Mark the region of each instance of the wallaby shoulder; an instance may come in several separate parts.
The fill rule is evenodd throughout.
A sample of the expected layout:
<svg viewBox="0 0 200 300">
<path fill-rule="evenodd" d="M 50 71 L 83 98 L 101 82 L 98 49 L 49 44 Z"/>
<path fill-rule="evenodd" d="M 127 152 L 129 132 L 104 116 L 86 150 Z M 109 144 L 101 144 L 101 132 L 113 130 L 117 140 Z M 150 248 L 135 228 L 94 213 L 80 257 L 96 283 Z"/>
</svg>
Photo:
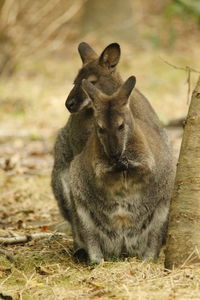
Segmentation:
<svg viewBox="0 0 200 300">
<path fill-rule="evenodd" d="M 144 121 L 154 128 L 155 129 L 157 129 L 161 127 L 160 121 L 155 111 L 147 98 L 136 88 L 135 88 L 132 93 L 131 97 L 130 98 L 130 108 L 132 112 L 133 116 Z"/>
</svg>

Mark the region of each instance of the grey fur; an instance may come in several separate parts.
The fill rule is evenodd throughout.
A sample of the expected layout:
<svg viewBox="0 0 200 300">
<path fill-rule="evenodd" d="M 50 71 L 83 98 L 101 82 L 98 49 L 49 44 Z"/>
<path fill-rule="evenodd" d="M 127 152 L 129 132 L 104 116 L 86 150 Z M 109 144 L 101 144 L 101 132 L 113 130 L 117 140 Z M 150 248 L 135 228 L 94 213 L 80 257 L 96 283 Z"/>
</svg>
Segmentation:
<svg viewBox="0 0 200 300">
<path fill-rule="evenodd" d="M 107 94 L 111 94 L 118 88 L 121 83 L 120 75 L 116 72 L 115 68 L 110 68 L 108 63 L 104 66 L 100 61 L 105 55 L 111 64 L 113 59 L 116 64 L 116 56 L 120 57 L 120 48 L 118 44 L 111 44 L 107 46 L 99 58 L 87 43 L 81 43 L 78 48 L 83 64 L 83 65 L 74 81 L 74 86 L 69 95 L 66 101 L 66 103 L 74 98 L 75 103 L 74 114 L 71 114 L 66 124 L 58 133 L 54 148 L 54 164 L 51 179 L 52 190 L 57 201 L 62 215 L 71 223 L 71 204 L 69 192 L 69 166 L 74 157 L 82 151 L 91 132 L 93 127 L 93 110 L 88 102 L 88 97 L 82 89 L 81 84 L 83 79 L 87 78 L 96 77 L 98 81 L 94 84 Z M 114 57 L 112 60 L 113 48 L 117 48 L 114 52 Z"/>
</svg>

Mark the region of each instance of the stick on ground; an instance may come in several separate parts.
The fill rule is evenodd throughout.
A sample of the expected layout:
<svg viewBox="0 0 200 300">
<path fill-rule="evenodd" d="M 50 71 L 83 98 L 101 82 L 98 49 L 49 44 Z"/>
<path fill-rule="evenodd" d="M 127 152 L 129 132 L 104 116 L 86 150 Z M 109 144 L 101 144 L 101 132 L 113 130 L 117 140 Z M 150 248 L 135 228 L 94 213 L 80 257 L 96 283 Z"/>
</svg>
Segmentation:
<svg viewBox="0 0 200 300">
<path fill-rule="evenodd" d="M 7 250 L 3 249 L 0 248 L 0 254 L 1 254 L 5 255 L 8 260 L 12 262 L 15 262 L 16 260 L 14 256 L 9 252 Z"/>
<path fill-rule="evenodd" d="M 50 238 L 58 236 L 63 236 L 63 237 L 67 236 L 63 233 L 34 233 L 32 234 L 24 235 L 24 236 L 6 237 L 0 237 L 0 244 L 4 245 L 8 245 L 22 243 L 26 243 L 32 240 L 35 240 L 45 238 Z"/>
</svg>

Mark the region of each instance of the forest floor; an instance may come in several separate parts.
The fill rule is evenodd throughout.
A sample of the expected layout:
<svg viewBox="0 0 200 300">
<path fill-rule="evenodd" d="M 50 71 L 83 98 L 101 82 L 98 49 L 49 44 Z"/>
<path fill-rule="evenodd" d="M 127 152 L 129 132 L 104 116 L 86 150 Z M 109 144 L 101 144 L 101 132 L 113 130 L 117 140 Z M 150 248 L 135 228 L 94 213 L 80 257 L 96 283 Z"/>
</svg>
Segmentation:
<svg viewBox="0 0 200 300">
<path fill-rule="evenodd" d="M 72 255 L 72 238 L 70 232 L 60 215 L 50 187 L 50 175 L 53 161 L 52 154 L 53 145 L 57 130 L 66 122 L 68 115 L 64 103 L 80 64 L 78 56 L 75 52 L 59 60 L 53 58 L 47 62 L 27 62 L 12 78 L 0 80 L 0 211 L 0 237 L 13 237 L 38 233 L 46 234 L 46 238 L 33 239 L 28 242 L 11 245 L 1 245 L 1 249 L 8 251 L 12 257 L 6 257 L 5 253 L 0 253 L 0 299 L 14 300 L 19 299 L 53 299 L 90 299 L 145 300 L 200 299 L 200 265 L 183 266 L 175 270 L 169 271 L 165 270 L 163 264 L 163 253 L 158 263 L 142 262 L 132 258 L 122 261 L 106 262 L 96 267 L 84 266 L 74 262 Z M 163 63 L 154 52 L 146 54 L 144 58 L 140 52 L 134 54 L 138 60 L 130 63 L 132 55 L 131 49 L 126 49 L 120 67 L 124 78 L 134 73 L 138 80 L 138 88 L 148 97 L 163 123 L 166 124 L 168 120 L 185 116 L 188 110 L 186 76 L 185 72 L 177 70 Z M 197 62 L 198 53 L 193 53 L 193 58 L 186 56 L 181 57 L 175 54 L 168 57 L 163 53 L 164 58 L 183 66 Z M 174 146 L 176 158 L 178 156 L 182 134 L 182 127 L 167 129 Z M 47 233 L 65 232 L 65 235 L 55 235 L 49 237 Z M 194 75 L 191 82 L 193 87 L 196 80 Z"/>
</svg>

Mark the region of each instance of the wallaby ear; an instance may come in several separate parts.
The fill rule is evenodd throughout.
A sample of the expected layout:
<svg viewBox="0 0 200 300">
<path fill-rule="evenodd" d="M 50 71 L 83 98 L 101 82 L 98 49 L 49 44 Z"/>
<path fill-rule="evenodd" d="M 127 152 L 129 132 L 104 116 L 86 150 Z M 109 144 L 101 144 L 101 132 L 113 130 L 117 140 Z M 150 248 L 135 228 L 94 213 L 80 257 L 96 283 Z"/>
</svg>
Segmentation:
<svg viewBox="0 0 200 300">
<path fill-rule="evenodd" d="M 136 77 L 134 76 L 132 76 L 128 78 L 123 84 L 118 91 L 118 96 L 120 100 L 123 99 L 123 104 L 126 104 L 128 101 L 128 99 L 132 91 L 135 86 L 136 82 Z"/>
<path fill-rule="evenodd" d="M 81 43 L 80 43 L 78 47 L 78 51 L 80 55 L 81 59 L 83 63 L 83 64 L 87 64 L 89 62 L 98 58 L 97 54 L 96 53 L 89 45 L 90 44 L 88 44 L 84 42 L 83 42 Z"/>
<path fill-rule="evenodd" d="M 99 61 L 100 65 L 104 66 L 109 69 L 112 70 L 115 68 L 119 61 L 121 53 L 120 46 L 118 43 L 113 43 L 109 45 L 104 49 L 104 50 L 100 56 Z"/>
<path fill-rule="evenodd" d="M 100 90 L 95 87 L 92 83 L 85 79 L 83 79 L 82 82 L 82 87 L 83 89 L 92 101 L 94 102 L 100 98 L 102 94 Z"/>
</svg>

